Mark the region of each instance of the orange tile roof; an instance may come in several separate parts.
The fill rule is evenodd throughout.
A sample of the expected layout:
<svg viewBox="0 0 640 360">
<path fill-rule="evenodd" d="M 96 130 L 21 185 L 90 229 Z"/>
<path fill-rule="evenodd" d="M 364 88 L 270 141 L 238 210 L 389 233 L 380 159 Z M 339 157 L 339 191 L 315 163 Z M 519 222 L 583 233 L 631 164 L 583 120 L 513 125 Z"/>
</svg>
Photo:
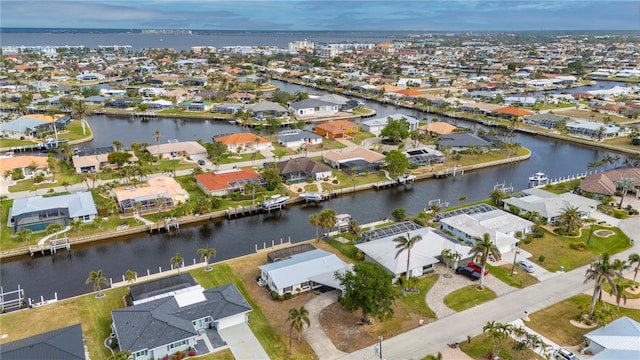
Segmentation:
<svg viewBox="0 0 640 360">
<path fill-rule="evenodd" d="M 445 122 L 433 122 L 426 125 L 420 126 L 419 129 L 423 129 L 427 131 L 443 135 L 452 133 L 456 128 L 456 126 L 454 126 Z"/>
<path fill-rule="evenodd" d="M 270 141 L 265 138 L 256 135 L 251 133 L 239 133 L 237 134 L 231 134 L 215 138 L 216 141 L 219 142 L 226 144 L 224 145 L 238 144 L 255 143 L 258 138 L 260 143 L 269 143 Z"/>
<path fill-rule="evenodd" d="M 415 89 L 404 89 L 406 90 L 401 90 L 395 92 L 406 96 L 419 96 L 423 93 Z"/>
<path fill-rule="evenodd" d="M 343 133 L 347 129 L 352 129 L 357 127 L 357 124 L 347 120 L 335 120 L 331 121 L 317 125 L 317 128 L 323 129 L 327 132 L 335 134 Z"/>
<path fill-rule="evenodd" d="M 214 191 L 227 189 L 231 187 L 230 182 L 239 180 L 250 179 L 256 179 L 261 177 L 258 173 L 250 168 L 243 168 L 234 170 L 215 173 L 206 173 L 195 175 L 196 181 L 210 191 Z"/>
<path fill-rule="evenodd" d="M 54 121 L 54 119 L 57 120 L 65 116 L 62 114 L 54 114 L 53 116 L 42 114 L 30 114 L 25 116 L 27 118 L 35 119 L 46 122 L 50 123 Z"/>
<path fill-rule="evenodd" d="M 47 157 L 39 156 L 12 156 L 14 157 L 2 158 L 0 161 L 0 176 L 4 175 L 4 172 L 8 170 L 12 170 L 16 168 L 23 168 L 28 166 L 32 163 L 36 164 L 37 168 L 47 168 Z"/>
<path fill-rule="evenodd" d="M 522 109 L 514 107 L 502 107 L 504 108 L 500 108 L 493 110 L 494 113 L 498 113 L 510 115 L 515 116 L 525 116 L 532 115 L 533 113 L 529 111 Z"/>
</svg>

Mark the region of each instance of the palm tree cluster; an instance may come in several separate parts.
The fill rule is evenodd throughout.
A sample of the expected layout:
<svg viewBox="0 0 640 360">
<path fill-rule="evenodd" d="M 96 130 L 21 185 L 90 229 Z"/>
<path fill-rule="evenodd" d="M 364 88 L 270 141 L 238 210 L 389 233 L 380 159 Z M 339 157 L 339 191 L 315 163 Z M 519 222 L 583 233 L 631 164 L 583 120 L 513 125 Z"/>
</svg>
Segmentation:
<svg viewBox="0 0 640 360">
<path fill-rule="evenodd" d="M 514 340 L 509 352 L 513 360 L 526 359 L 529 351 L 533 352 L 538 351 L 540 356 L 544 356 L 549 347 L 539 335 L 529 333 L 522 327 L 511 324 L 507 324 L 491 321 L 486 324 L 483 328 L 483 333 L 487 333 L 490 339 L 492 347 L 492 359 L 499 359 L 500 352 L 504 350 L 504 343 L 510 335 Z"/>
<path fill-rule="evenodd" d="M 596 170 L 601 167 L 606 171 L 609 165 L 614 165 L 618 164 L 621 158 L 621 157 L 617 154 L 613 156 L 607 153 L 602 158 L 598 160 L 593 162 L 589 162 L 587 165 L 587 169 L 590 170 Z"/>
<path fill-rule="evenodd" d="M 315 228 L 316 234 L 316 240 L 319 241 L 320 239 L 319 234 L 319 230 L 322 230 L 323 234 L 328 232 L 337 224 L 336 214 L 335 210 L 331 209 L 327 209 L 319 213 L 313 214 L 309 216 L 309 223 Z"/>
<path fill-rule="evenodd" d="M 589 318 L 593 319 L 597 302 L 601 300 L 602 293 L 604 285 L 607 284 L 610 289 L 608 294 L 616 296 L 616 301 L 618 308 L 623 300 L 625 304 L 627 297 L 626 293 L 627 287 L 636 286 L 636 278 L 637 274 L 640 269 L 640 256 L 636 253 L 630 255 L 626 261 L 618 259 L 612 260 L 608 253 L 603 253 L 598 260 L 594 261 L 587 270 L 585 274 L 585 283 L 592 281 L 595 283 L 589 311 Z M 632 284 L 624 280 L 623 272 L 633 267 L 635 272 Z"/>
</svg>

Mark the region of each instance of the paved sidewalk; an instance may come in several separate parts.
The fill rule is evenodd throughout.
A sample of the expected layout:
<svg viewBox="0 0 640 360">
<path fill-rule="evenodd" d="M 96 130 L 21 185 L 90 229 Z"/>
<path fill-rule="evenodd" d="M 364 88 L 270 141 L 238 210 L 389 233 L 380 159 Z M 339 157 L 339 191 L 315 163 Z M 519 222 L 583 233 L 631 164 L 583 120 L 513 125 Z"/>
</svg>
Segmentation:
<svg viewBox="0 0 640 360">
<path fill-rule="evenodd" d="M 326 307 L 337 301 L 339 294 L 340 293 L 336 290 L 330 292 L 324 293 L 312 299 L 304 305 L 309 312 L 310 326 L 303 331 L 305 338 L 316 354 L 322 359 L 337 359 L 346 356 L 347 354 L 337 349 L 322 328 L 319 317 L 320 312 Z"/>
</svg>

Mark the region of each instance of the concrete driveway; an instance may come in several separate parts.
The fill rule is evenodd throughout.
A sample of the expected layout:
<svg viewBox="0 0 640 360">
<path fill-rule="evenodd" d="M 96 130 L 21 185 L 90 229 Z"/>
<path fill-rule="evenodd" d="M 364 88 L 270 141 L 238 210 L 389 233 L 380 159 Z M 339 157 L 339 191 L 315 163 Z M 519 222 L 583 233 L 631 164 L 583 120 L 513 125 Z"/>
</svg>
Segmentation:
<svg viewBox="0 0 640 360">
<path fill-rule="evenodd" d="M 258 360 L 269 359 L 267 354 L 247 324 L 244 323 L 224 329 L 218 331 L 223 340 L 227 343 L 232 353 L 236 359 L 254 359 Z"/>
</svg>

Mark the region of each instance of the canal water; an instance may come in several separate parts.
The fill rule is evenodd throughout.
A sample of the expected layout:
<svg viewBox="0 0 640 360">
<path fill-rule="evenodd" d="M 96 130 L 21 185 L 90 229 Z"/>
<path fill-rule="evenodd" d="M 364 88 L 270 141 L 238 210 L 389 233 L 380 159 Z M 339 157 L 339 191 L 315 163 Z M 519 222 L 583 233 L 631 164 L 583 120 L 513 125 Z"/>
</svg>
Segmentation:
<svg viewBox="0 0 640 360">
<path fill-rule="evenodd" d="M 514 140 L 532 151 L 531 159 L 517 164 L 500 166 L 468 173 L 458 177 L 417 182 L 410 191 L 400 188 L 341 196 L 318 207 L 291 206 L 280 213 L 267 214 L 232 220 L 218 219 L 198 225 L 181 227 L 179 231 L 151 235 L 145 233 L 125 239 L 102 242 L 85 246 L 74 246 L 70 256 L 63 251 L 51 256 L 19 258 L 1 263 L 1 283 L 5 291 L 16 288 L 18 284 L 24 289 L 27 297 L 38 299 L 42 296 L 49 299 L 56 291 L 59 297 L 64 298 L 91 291 L 91 285 L 84 285 L 89 271 L 102 269 L 106 277 L 118 282 L 129 268 L 141 274 L 169 268 L 171 258 L 179 252 L 189 265 L 197 256 L 197 249 L 204 247 L 215 247 L 217 251 L 216 261 L 253 253 L 256 247 L 289 240 L 295 243 L 313 238 L 316 233 L 308 221 L 309 215 L 331 207 L 338 213 L 349 213 L 361 224 L 389 217 L 394 208 L 405 208 L 408 214 L 414 214 L 428 207 L 428 201 L 438 199 L 455 205 L 463 195 L 469 202 L 487 198 L 495 184 L 504 182 L 518 190 L 528 187 L 528 177 L 538 171 L 543 171 L 552 178 L 564 177 L 584 172 L 587 164 L 603 157 L 607 153 L 590 147 L 518 133 Z M 163 138 L 183 140 L 201 139 L 209 141 L 213 134 L 238 132 L 244 129 L 222 122 L 208 122 L 157 118 L 146 123 L 125 118 L 95 116 L 88 119 L 96 134 L 95 140 L 86 146 L 109 146 L 114 139 L 128 145 L 133 142 L 155 142 L 151 134 L 157 129 L 161 131 Z M 440 116 L 368 102 L 366 106 L 377 111 L 380 117 L 399 112 L 419 118 Z M 310 91 L 297 85 L 278 83 L 285 92 Z M 449 119 L 460 126 L 475 127 L 470 122 Z"/>
</svg>

